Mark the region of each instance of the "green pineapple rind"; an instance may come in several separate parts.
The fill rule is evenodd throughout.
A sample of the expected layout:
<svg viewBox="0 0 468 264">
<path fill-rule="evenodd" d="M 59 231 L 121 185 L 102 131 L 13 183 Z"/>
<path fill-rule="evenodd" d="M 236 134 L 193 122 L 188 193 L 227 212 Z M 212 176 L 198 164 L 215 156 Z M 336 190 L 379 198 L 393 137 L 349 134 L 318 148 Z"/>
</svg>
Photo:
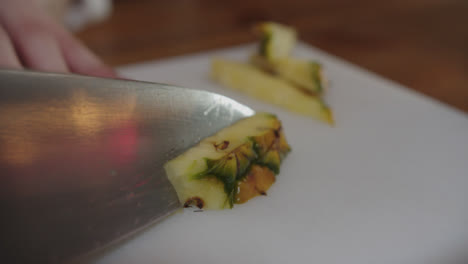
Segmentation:
<svg viewBox="0 0 468 264">
<path fill-rule="evenodd" d="M 192 176 L 192 179 L 197 180 L 207 178 L 215 178 L 224 184 L 224 190 L 227 195 L 227 200 L 226 202 L 232 209 L 236 199 L 237 183 L 245 178 L 253 165 L 258 165 L 266 167 L 276 174 L 279 173 L 280 164 L 282 160 L 290 150 L 290 146 L 286 151 L 273 151 L 269 148 L 265 149 L 261 149 L 253 137 L 249 137 L 244 144 L 221 158 L 216 160 L 210 159 L 205 159 L 207 169 Z M 275 114 L 270 116 L 275 119 Z"/>
</svg>

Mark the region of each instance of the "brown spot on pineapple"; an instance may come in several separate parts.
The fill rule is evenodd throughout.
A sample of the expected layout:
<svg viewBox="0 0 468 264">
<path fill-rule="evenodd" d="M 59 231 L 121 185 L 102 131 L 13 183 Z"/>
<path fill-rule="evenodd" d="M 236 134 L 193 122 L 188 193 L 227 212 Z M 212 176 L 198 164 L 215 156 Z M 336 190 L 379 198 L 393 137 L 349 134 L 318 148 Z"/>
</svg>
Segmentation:
<svg viewBox="0 0 468 264">
<path fill-rule="evenodd" d="M 202 209 L 204 205 L 204 201 L 199 197 L 192 197 L 188 199 L 187 199 L 183 206 L 186 208 L 194 206 L 199 207 L 197 208 Z"/>
<path fill-rule="evenodd" d="M 218 144 L 215 143 L 213 144 L 216 150 L 224 150 L 228 147 L 230 142 L 225 140 L 225 141 L 222 142 Z"/>
<path fill-rule="evenodd" d="M 281 127 L 279 128 L 274 130 L 274 134 L 276 138 L 279 138 L 280 137 L 280 133 Z"/>
</svg>

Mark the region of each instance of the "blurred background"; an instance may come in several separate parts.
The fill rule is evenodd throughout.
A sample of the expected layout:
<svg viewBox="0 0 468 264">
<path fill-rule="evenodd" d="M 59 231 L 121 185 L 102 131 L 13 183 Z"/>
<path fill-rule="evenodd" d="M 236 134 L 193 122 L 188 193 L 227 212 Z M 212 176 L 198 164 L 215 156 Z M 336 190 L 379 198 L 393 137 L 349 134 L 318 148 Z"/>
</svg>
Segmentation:
<svg viewBox="0 0 468 264">
<path fill-rule="evenodd" d="M 253 24 L 260 21 L 269 20 L 287 24 L 296 28 L 302 41 L 314 46 L 453 106 L 468 113 L 468 0 L 394 0 L 390 1 L 372 0 L 293 0 L 283 1 L 263 0 L 237 1 L 203 0 L 113 0 L 104 19 L 96 19 L 94 23 L 75 27 L 77 36 L 106 62 L 113 66 L 118 66 L 231 46 L 256 41 L 250 30 Z"/>
</svg>

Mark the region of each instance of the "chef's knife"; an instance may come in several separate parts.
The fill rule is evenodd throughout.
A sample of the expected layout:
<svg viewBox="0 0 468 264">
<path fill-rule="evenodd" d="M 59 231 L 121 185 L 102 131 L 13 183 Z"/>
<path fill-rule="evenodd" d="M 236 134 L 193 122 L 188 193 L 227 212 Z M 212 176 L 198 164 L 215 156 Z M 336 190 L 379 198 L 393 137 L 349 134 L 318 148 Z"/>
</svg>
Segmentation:
<svg viewBox="0 0 468 264">
<path fill-rule="evenodd" d="M 180 88 L 162 84 L 37 72 L 0 70 L 0 200 L 2 216 L 1 233 L 3 260 L 10 260 L 4 263 L 49 263 L 69 261 L 116 243 L 168 216 L 180 207 L 176 194 L 165 175 L 163 164 L 206 137 L 238 120 L 253 114 L 251 109 L 226 97 L 209 92 Z"/>
</svg>

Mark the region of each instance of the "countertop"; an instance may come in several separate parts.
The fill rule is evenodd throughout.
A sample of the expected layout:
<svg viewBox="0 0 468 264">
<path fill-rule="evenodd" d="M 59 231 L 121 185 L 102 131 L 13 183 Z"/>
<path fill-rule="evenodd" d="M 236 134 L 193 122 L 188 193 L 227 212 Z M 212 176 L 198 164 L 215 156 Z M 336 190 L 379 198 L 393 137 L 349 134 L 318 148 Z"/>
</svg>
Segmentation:
<svg viewBox="0 0 468 264">
<path fill-rule="evenodd" d="M 78 32 L 77 36 L 106 62 L 115 67 L 123 65 L 187 54 L 256 41 L 250 30 L 254 23 L 267 20 L 285 23 L 297 28 L 301 40 L 330 53 L 452 106 L 467 113 L 468 109 L 468 15 L 468 1 L 460 0 L 418 0 L 372 1 L 360 0 L 270 1 L 263 0 L 241 1 L 219 1 L 211 0 L 201 1 L 179 0 L 165 1 L 159 0 L 115 0 L 111 17 L 104 21 L 90 26 Z"/>
</svg>

